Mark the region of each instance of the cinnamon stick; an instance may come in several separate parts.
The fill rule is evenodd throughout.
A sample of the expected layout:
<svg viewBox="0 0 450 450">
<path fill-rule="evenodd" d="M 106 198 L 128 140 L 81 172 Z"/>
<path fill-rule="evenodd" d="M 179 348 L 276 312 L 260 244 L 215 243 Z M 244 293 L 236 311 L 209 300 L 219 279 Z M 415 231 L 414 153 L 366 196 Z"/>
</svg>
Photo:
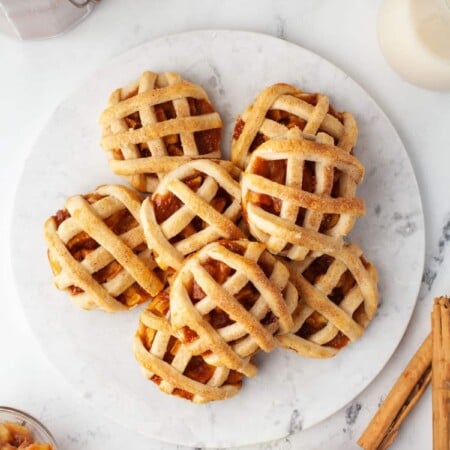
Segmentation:
<svg viewBox="0 0 450 450">
<path fill-rule="evenodd" d="M 432 362 L 433 366 L 432 383 L 433 425 L 433 450 L 450 450 L 450 424 L 449 419 L 450 397 L 450 299 L 446 297 L 435 298 L 432 314 L 432 339 L 433 351 Z"/>
<path fill-rule="evenodd" d="M 388 448 L 397 436 L 400 427 L 407 416 L 421 397 L 431 380 L 432 344 L 432 338 L 430 333 L 426 338 L 396 382 L 376 414 L 366 429 L 358 440 L 358 445 L 365 450 L 383 450 Z"/>
</svg>

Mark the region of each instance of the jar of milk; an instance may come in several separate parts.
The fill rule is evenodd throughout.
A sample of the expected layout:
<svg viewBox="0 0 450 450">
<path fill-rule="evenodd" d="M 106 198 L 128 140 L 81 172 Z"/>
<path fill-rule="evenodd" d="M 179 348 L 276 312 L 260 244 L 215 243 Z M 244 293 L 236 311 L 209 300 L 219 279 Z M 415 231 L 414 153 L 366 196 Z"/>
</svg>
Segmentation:
<svg viewBox="0 0 450 450">
<path fill-rule="evenodd" d="M 381 49 L 390 65 L 407 81 L 424 88 L 438 90 L 450 90 L 450 0 L 383 0 L 379 9 L 378 22 L 378 36 Z"/>
</svg>

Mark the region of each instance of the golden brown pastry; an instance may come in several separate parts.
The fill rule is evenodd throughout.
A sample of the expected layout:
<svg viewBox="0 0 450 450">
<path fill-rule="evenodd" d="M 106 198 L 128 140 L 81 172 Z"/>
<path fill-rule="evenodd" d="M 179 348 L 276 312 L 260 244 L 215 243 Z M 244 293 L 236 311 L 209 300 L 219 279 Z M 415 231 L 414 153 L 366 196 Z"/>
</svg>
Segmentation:
<svg viewBox="0 0 450 450">
<path fill-rule="evenodd" d="M 152 201 L 148 198 L 143 202 L 141 213 L 141 220 L 149 248 L 153 250 L 156 261 L 163 269 L 171 268 L 177 270 L 181 268 L 185 256 L 198 250 L 208 243 L 222 238 L 233 239 L 244 237 L 243 233 L 236 224 L 241 214 L 241 193 L 238 181 L 240 172 L 231 162 L 207 160 L 193 160 L 174 170 L 165 176 L 152 196 Z"/>
<path fill-rule="evenodd" d="M 233 370 L 223 367 L 209 365 L 201 355 L 195 356 L 180 341 L 175 335 L 167 318 L 169 311 L 169 291 L 162 291 L 149 305 L 141 316 L 138 330 L 135 337 L 133 346 L 135 356 L 142 368 L 144 375 L 158 385 L 163 392 L 181 397 L 196 403 L 203 403 L 211 401 L 227 399 L 237 394 L 241 386 L 243 375 Z"/>
<path fill-rule="evenodd" d="M 317 257 L 309 257 L 301 262 L 292 262 L 287 265 L 291 274 L 291 281 L 297 289 L 299 294 L 299 304 L 293 315 L 294 319 L 293 331 L 277 338 L 281 346 L 294 350 L 300 355 L 316 358 L 325 358 L 333 356 L 343 347 L 361 337 L 365 329 L 376 313 L 378 304 L 377 273 L 375 267 L 365 259 L 360 248 L 355 244 L 346 244 L 343 249 L 333 254 L 327 254 Z"/>
<path fill-rule="evenodd" d="M 238 118 L 234 130 L 232 143 L 231 158 L 235 164 L 244 169 L 251 153 L 267 140 L 286 135 L 288 130 L 294 128 L 300 131 L 303 138 L 314 141 L 319 137 L 324 142 L 338 146 L 348 153 L 351 152 L 356 143 L 358 132 L 356 123 L 352 115 L 347 112 L 337 112 L 329 103 L 328 97 L 318 93 L 314 94 L 306 93 L 292 85 L 280 83 L 266 88 L 259 93 L 253 104 L 246 109 Z"/>
<path fill-rule="evenodd" d="M 136 193 L 125 187 L 117 185 L 104 185 L 93 192 L 84 196 L 79 195 L 71 197 L 65 202 L 65 207 L 45 222 L 45 237 L 48 247 L 48 256 L 54 276 L 54 282 L 57 288 L 69 292 L 73 301 L 84 309 L 99 308 L 109 312 L 114 312 L 129 309 L 149 299 L 163 288 L 163 283 L 156 272 L 157 266 L 145 242 L 143 230 L 139 223 L 140 217 L 141 198 Z"/>
<path fill-rule="evenodd" d="M 193 158 L 221 158 L 220 147 L 222 120 L 211 104 L 206 92 L 199 86 L 183 80 L 179 74 L 168 72 L 161 74 L 144 71 L 139 80 L 115 91 L 111 94 L 108 108 L 101 114 L 100 121 L 103 131 L 102 145 L 107 151 L 111 168 L 117 174 L 126 176 L 134 188 L 144 192 L 153 192 L 158 184 L 158 179 L 167 172 Z"/>
<path fill-rule="evenodd" d="M 365 170 L 356 158 L 340 148 L 320 142 L 320 136 L 316 142 L 303 139 L 298 129 L 291 129 L 285 137 L 266 141 L 252 153 L 241 181 L 244 217 L 247 222 L 251 235 L 265 244 L 271 253 L 283 255 L 293 260 L 301 260 L 311 251 L 322 253 L 339 250 L 342 246 L 342 237 L 347 235 L 352 228 L 357 217 L 364 215 L 365 209 L 363 200 L 355 198 L 357 184 L 361 182 Z"/>
<path fill-rule="evenodd" d="M 249 359 L 259 350 L 270 351 L 276 347 L 277 342 L 273 335 L 278 331 L 287 332 L 291 330 L 293 324 L 291 315 L 297 305 L 298 295 L 295 288 L 289 281 L 289 272 L 284 265 L 265 250 L 265 246 L 259 243 L 245 240 L 236 241 L 219 241 L 206 246 L 186 260 L 173 282 L 170 293 L 171 314 L 170 318 L 172 325 L 191 352 L 196 355 L 202 355 L 208 364 L 227 367 L 252 377 L 256 372 L 256 368 Z"/>
</svg>

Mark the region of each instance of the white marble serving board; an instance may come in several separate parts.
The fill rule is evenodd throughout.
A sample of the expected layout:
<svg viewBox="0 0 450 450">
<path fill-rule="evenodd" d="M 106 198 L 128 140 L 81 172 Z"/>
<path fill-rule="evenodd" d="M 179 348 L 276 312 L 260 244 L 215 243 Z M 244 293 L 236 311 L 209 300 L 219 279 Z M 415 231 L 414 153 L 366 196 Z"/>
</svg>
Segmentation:
<svg viewBox="0 0 450 450">
<path fill-rule="evenodd" d="M 372 381 L 393 353 L 405 330 L 414 307 L 423 268 L 424 248 L 424 224 L 421 202 L 414 174 L 407 154 L 396 132 L 385 115 L 365 91 L 344 73 L 320 57 L 293 44 L 264 35 L 232 31 L 198 31 L 159 39 L 136 48 L 110 61 L 59 106 L 37 141 L 27 161 L 16 198 L 12 238 L 13 265 L 23 307 L 36 337 L 55 366 L 59 368 L 84 398 L 89 399 L 98 411 L 127 426 L 152 438 L 199 447 L 242 445 L 276 439 L 312 426 L 346 405 Z M 360 133 L 356 154 L 366 167 L 365 181 L 357 193 L 366 200 L 367 214 L 358 223 L 350 238 L 363 247 L 368 258 L 375 263 L 379 272 L 380 310 L 363 338 L 330 360 L 308 360 L 284 350 L 258 356 L 260 371 L 255 378 L 246 380 L 239 395 L 229 400 L 205 405 L 196 405 L 163 394 L 150 382 L 143 378 L 130 349 L 141 308 L 128 313 L 109 315 L 100 311 L 87 312 L 78 309 L 65 294 L 57 291 L 52 285 L 42 230 L 44 220 L 62 206 L 68 195 L 88 192 L 100 184 L 120 181 L 108 168 L 104 151 L 99 147 L 100 133 L 97 121 L 111 90 L 137 78 L 143 70 L 180 72 L 184 77 L 205 87 L 225 122 L 223 150 L 227 156 L 234 117 L 249 104 L 260 89 L 274 82 L 289 82 L 309 91 L 326 93 L 337 110 L 350 110 L 358 121 Z"/>
</svg>

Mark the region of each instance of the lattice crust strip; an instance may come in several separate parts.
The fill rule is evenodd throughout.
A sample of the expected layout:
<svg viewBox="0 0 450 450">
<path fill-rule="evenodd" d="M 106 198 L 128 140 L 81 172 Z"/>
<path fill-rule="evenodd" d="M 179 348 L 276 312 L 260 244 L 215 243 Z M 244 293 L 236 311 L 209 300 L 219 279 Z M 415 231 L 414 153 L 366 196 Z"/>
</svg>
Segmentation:
<svg viewBox="0 0 450 450">
<path fill-rule="evenodd" d="M 253 104 L 249 107 L 238 117 L 233 136 L 231 158 L 234 163 L 243 169 L 245 168 L 250 154 L 264 141 L 285 135 L 291 127 L 299 130 L 304 138 L 315 141 L 319 133 L 326 134 L 331 143 L 350 153 L 356 144 L 358 133 L 356 122 L 352 115 L 347 112 L 337 112 L 330 106 L 328 97 L 322 94 L 309 94 L 291 85 L 280 83 L 271 86 L 261 91 L 256 98 Z"/>
<path fill-rule="evenodd" d="M 285 266 L 266 251 L 263 244 L 242 240 L 238 241 L 221 241 L 210 244 L 186 260 L 173 282 L 170 295 L 171 309 L 171 323 L 181 339 L 193 354 L 201 354 L 209 364 L 231 368 L 252 377 L 256 372 L 256 368 L 248 359 L 259 350 L 270 351 L 277 345 L 273 334 L 278 331 L 289 332 L 293 326 L 291 314 L 297 305 L 298 296 L 295 288 L 289 281 L 289 273 Z"/>
<path fill-rule="evenodd" d="M 185 398 L 196 403 L 203 403 L 218 400 L 223 400 L 234 396 L 240 390 L 242 375 L 228 368 L 211 366 L 200 356 L 195 356 L 176 338 L 169 322 L 165 317 L 152 310 L 152 304 L 141 314 L 139 327 L 134 339 L 133 348 L 135 356 L 140 365 L 145 376 L 157 384 L 163 392 Z M 159 303 L 164 302 L 164 293 L 153 300 Z M 169 309 L 168 300 L 165 309 Z"/>
<path fill-rule="evenodd" d="M 360 199 L 354 198 L 357 184 L 361 182 L 365 170 L 356 158 L 340 148 L 326 144 L 329 140 L 326 134 L 318 133 L 316 142 L 304 140 L 298 130 L 290 130 L 286 137 L 265 142 L 252 154 L 241 181 L 244 215 L 251 234 L 257 239 L 266 244 L 270 253 L 283 255 L 293 260 L 301 260 L 311 251 L 322 253 L 337 251 L 342 247 L 342 237 L 349 233 L 357 217 L 363 215 L 365 211 L 364 202 Z"/>
<path fill-rule="evenodd" d="M 325 358 L 333 356 L 345 345 L 358 339 L 374 316 L 378 305 L 377 274 L 375 267 L 364 259 L 361 249 L 355 244 L 346 244 L 342 250 L 329 255 L 323 255 L 317 258 L 309 257 L 301 262 L 292 262 L 288 264 L 292 282 L 298 290 L 299 296 L 299 303 L 294 315 L 294 323 L 293 332 L 277 337 L 281 346 L 295 351 L 302 356 L 317 358 Z"/>
<path fill-rule="evenodd" d="M 231 162 L 207 160 L 194 160 L 169 173 L 162 180 L 152 197 L 152 201 L 146 199 L 143 203 L 141 211 L 141 219 L 149 249 L 153 250 L 157 262 L 163 270 L 169 267 L 177 270 L 181 268 L 185 256 L 196 251 L 211 242 L 222 238 L 229 239 L 237 239 L 245 236 L 236 224 L 241 216 L 241 190 L 238 182 L 240 171 Z"/>
<path fill-rule="evenodd" d="M 137 194 L 125 187 L 117 185 L 105 185 L 84 197 L 79 195 L 71 197 L 65 202 L 65 210 L 60 211 L 45 222 L 44 232 L 48 247 L 49 258 L 54 275 L 54 282 L 57 288 L 68 291 L 73 301 L 84 309 L 99 308 L 109 312 L 114 312 L 128 309 L 158 293 L 163 288 L 163 283 L 155 272 L 157 266 L 146 245 L 139 215 L 141 200 Z"/>
<path fill-rule="evenodd" d="M 218 113 L 213 108 L 205 91 L 199 86 L 183 80 L 179 74 L 169 72 L 162 74 L 144 71 L 139 80 L 123 88 L 118 89 L 111 94 L 108 108 L 101 114 L 100 123 L 103 129 L 102 146 L 107 150 L 111 168 L 117 174 L 126 176 L 134 188 L 146 192 L 152 192 L 156 189 L 159 179 L 166 173 L 193 158 L 221 158 L 220 143 L 222 122 Z"/>
</svg>

